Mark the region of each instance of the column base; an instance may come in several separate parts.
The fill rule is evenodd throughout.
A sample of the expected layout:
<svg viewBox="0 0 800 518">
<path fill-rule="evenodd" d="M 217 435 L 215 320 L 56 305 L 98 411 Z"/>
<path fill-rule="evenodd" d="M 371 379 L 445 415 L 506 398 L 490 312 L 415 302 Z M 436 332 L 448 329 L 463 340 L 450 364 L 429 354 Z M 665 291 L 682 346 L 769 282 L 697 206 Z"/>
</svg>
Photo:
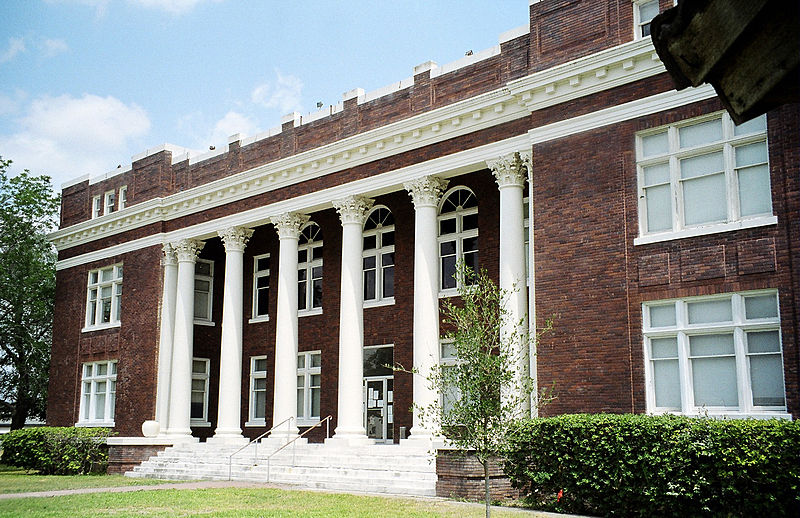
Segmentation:
<svg viewBox="0 0 800 518">
<path fill-rule="evenodd" d="M 376 441 L 367 437 L 366 435 L 350 434 L 345 435 L 341 434 L 337 434 L 332 437 L 325 439 L 324 445 L 337 446 L 363 446 L 376 444 Z"/>
<path fill-rule="evenodd" d="M 243 446 L 249 443 L 251 441 L 240 434 L 222 434 L 216 433 L 215 435 L 207 439 L 206 441 L 208 444 L 223 445 L 239 445 Z"/>
</svg>

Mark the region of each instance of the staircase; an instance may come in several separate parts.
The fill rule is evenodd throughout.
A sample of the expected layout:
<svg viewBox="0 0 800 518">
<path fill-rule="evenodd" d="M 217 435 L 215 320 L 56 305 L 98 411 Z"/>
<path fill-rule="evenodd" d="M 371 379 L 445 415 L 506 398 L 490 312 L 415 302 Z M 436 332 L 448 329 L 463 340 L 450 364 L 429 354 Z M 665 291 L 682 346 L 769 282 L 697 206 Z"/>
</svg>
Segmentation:
<svg viewBox="0 0 800 518">
<path fill-rule="evenodd" d="M 279 447 L 268 443 L 258 445 L 257 452 L 253 444 L 236 454 L 230 462 L 230 480 L 292 485 L 304 488 L 397 495 L 436 496 L 436 458 L 423 447 L 403 445 L 381 445 L 375 444 L 352 446 L 337 444 L 304 444 L 298 441 L 296 445 L 290 446 L 268 458 Z M 202 443 L 187 443 L 170 447 L 125 474 L 129 477 L 152 478 L 175 480 L 229 480 L 229 457 L 241 446 Z"/>
</svg>

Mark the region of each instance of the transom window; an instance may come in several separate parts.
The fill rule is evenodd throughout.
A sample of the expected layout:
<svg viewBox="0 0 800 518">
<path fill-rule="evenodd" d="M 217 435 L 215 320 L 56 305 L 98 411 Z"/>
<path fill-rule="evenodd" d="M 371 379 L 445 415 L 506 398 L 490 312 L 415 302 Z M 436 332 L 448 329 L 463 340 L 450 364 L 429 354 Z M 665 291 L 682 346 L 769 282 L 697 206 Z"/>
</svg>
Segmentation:
<svg viewBox="0 0 800 518">
<path fill-rule="evenodd" d="M 256 356 L 251 357 L 250 376 L 250 385 L 249 424 L 253 426 L 265 424 L 266 412 L 267 367 L 267 361 L 266 356 Z"/>
<path fill-rule="evenodd" d="M 195 266 L 194 312 L 194 318 L 197 323 L 208 323 L 212 322 L 213 278 L 214 272 L 214 265 L 213 261 L 204 259 L 197 259 Z"/>
<path fill-rule="evenodd" d="M 116 360 L 84 363 L 82 367 L 82 393 L 78 425 L 87 426 L 114 426 L 114 421 L 116 390 L 117 364 Z"/>
<path fill-rule="evenodd" d="M 463 261 L 466 266 L 477 272 L 479 266 L 478 261 L 478 208 L 477 199 L 472 191 L 464 187 L 456 187 L 445 195 L 440 205 L 438 221 L 438 239 L 440 258 L 440 290 L 444 292 L 453 292 L 464 283 L 464 278 L 456 278 L 456 266 L 459 261 Z"/>
<path fill-rule="evenodd" d="M 387 207 L 379 206 L 372 210 L 365 221 L 363 235 L 363 285 L 365 302 L 394 301 L 394 269 L 395 261 L 394 246 L 395 242 L 394 223 L 394 217 Z"/>
<path fill-rule="evenodd" d="M 121 303 L 123 268 L 121 264 L 89 271 L 88 282 L 86 324 L 85 330 L 112 327 L 119 325 L 121 309 Z"/>
<path fill-rule="evenodd" d="M 264 254 L 254 257 L 253 291 L 252 316 L 253 320 L 267 320 L 269 315 L 268 306 L 269 301 L 270 269 L 270 254 Z"/>
<path fill-rule="evenodd" d="M 297 369 L 297 419 L 298 425 L 311 425 L 318 421 L 320 416 L 321 374 L 321 352 L 317 351 L 310 352 L 302 352 L 298 354 Z"/>
<path fill-rule="evenodd" d="M 659 14 L 659 0 L 639 0 L 634 2 L 635 32 L 636 39 L 650 36 L 651 32 L 651 23 L 653 18 Z"/>
<path fill-rule="evenodd" d="M 761 291 L 663 301 L 648 302 L 643 305 L 644 337 L 646 365 L 648 408 L 652 412 L 675 412 L 687 414 L 701 414 L 708 412 L 718 414 L 786 413 L 780 324 L 777 291 Z"/>
<path fill-rule="evenodd" d="M 322 307 L 323 246 L 321 228 L 315 223 L 311 222 L 302 229 L 299 237 L 298 258 L 298 310 L 308 312 Z"/>
<path fill-rule="evenodd" d="M 191 426 L 210 426 L 208 419 L 208 404 L 209 388 L 210 360 L 203 358 L 193 358 L 192 367 L 191 401 L 190 412 Z"/>
<path fill-rule="evenodd" d="M 637 135 L 637 160 L 639 180 L 640 226 L 642 235 L 678 233 L 687 230 L 710 228 L 715 231 L 738 228 L 746 222 L 772 216 L 772 206 L 765 115 L 737 127 L 725 112 L 644 132 Z"/>
</svg>

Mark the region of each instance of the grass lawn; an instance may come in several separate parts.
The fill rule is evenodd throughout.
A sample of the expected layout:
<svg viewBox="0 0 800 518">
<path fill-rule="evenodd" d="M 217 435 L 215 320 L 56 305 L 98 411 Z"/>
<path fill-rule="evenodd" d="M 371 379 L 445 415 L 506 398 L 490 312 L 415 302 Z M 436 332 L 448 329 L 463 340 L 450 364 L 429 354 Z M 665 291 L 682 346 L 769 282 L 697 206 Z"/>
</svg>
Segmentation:
<svg viewBox="0 0 800 518">
<path fill-rule="evenodd" d="M 361 517 L 402 518 L 425 517 L 483 517 L 484 509 L 479 506 L 467 506 L 454 502 L 431 501 L 271 489 L 226 488 L 210 489 L 139 491 L 124 493 L 96 493 L 43 498 L 25 498 L 0 500 L 0 517 L 17 516 L 28 518 L 49 517 L 97 517 L 150 516 L 176 517 L 187 516 L 232 517 L 290 517 L 294 518 Z M 521 516 L 511 511 L 498 511 L 491 514 L 499 518 Z"/>
<path fill-rule="evenodd" d="M 0 464 L 0 493 L 14 493 L 84 488 L 101 487 L 112 487 L 138 485 L 148 485 L 165 483 L 161 480 L 127 478 L 120 475 L 86 475 L 64 476 L 45 476 L 32 474 L 22 469 Z"/>
</svg>

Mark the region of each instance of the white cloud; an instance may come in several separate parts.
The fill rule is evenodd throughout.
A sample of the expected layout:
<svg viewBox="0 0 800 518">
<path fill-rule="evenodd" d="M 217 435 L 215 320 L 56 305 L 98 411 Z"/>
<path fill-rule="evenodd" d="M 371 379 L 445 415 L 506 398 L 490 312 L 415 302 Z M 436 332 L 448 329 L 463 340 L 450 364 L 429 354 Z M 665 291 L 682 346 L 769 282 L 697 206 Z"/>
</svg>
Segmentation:
<svg viewBox="0 0 800 518">
<path fill-rule="evenodd" d="M 17 113 L 20 109 L 23 103 L 27 97 L 27 93 L 20 89 L 17 89 L 11 96 L 0 92 L 0 116 L 5 116 Z"/>
<path fill-rule="evenodd" d="M 4 158 L 12 159 L 14 171 L 29 169 L 35 174 L 50 174 L 57 189 L 65 181 L 85 174 L 96 175 L 111 171 L 118 163 L 127 164 L 131 155 L 140 150 L 143 144 L 137 141 L 148 134 L 151 122 L 145 111 L 135 104 L 127 105 L 116 98 L 84 94 L 80 99 L 67 95 L 55 97 L 46 96 L 35 99 L 28 105 L 26 113 L 17 121 L 19 130 L 13 134 L 0 136 L 0 145 Z"/>
<path fill-rule="evenodd" d="M 207 0 L 129 0 L 129 2 L 148 8 L 159 9 L 174 15 L 182 14 L 191 10 L 197 5 Z M 219 0 L 213 0 L 218 2 Z"/>
<path fill-rule="evenodd" d="M 111 0 L 45 0 L 49 3 L 73 3 L 90 7 L 93 7 L 95 10 L 95 14 L 97 18 L 102 18 L 106 14 L 108 5 Z"/>
<path fill-rule="evenodd" d="M 234 134 L 239 133 L 245 136 L 255 135 L 258 131 L 257 123 L 250 117 L 234 111 L 229 111 L 225 116 L 216 123 L 210 138 L 209 142 L 218 146 L 227 144 L 227 138 Z"/>
<path fill-rule="evenodd" d="M 277 79 L 273 82 L 268 82 L 257 86 L 251 93 L 251 101 L 266 108 L 279 109 L 283 115 L 296 111 L 302 111 L 301 103 L 303 84 L 301 80 L 295 76 L 291 75 L 283 75 L 276 70 Z"/>
<path fill-rule="evenodd" d="M 8 49 L 3 52 L 0 56 L 0 63 L 4 63 L 10 61 L 15 58 L 18 54 L 26 50 L 24 39 L 21 37 L 17 38 L 12 36 L 8 41 L 9 41 Z"/>
<path fill-rule="evenodd" d="M 67 43 L 61 39 L 45 39 L 42 43 L 42 50 L 45 57 L 52 57 L 69 50 Z"/>
</svg>

